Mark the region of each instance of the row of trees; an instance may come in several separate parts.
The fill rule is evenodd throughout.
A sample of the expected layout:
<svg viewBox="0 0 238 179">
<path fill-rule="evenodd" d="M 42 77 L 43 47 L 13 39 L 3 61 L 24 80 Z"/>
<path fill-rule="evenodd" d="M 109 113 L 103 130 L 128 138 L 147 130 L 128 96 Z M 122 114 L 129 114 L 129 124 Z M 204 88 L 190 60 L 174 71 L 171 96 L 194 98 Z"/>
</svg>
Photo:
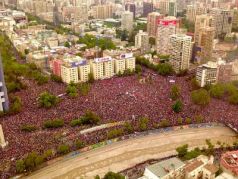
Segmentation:
<svg viewBox="0 0 238 179">
<path fill-rule="evenodd" d="M 206 138 L 206 141 L 207 147 L 202 149 L 202 150 L 197 147 L 195 149 L 188 151 L 188 144 L 183 145 L 177 148 L 176 147 L 177 154 L 178 152 L 178 157 L 179 157 L 184 160 L 190 160 L 199 156 L 200 155 L 207 155 L 209 156 L 214 154 L 214 147 L 215 147 L 208 138 L 207 140 Z"/>
<path fill-rule="evenodd" d="M 100 47 L 102 50 L 109 49 L 114 49 L 116 48 L 115 44 L 110 40 L 112 39 L 104 38 L 99 37 L 101 38 L 99 38 L 92 35 L 87 34 L 84 36 L 78 38 L 80 39 L 76 42 L 79 44 L 86 44 L 87 47 L 85 48 L 92 48 L 96 46 Z"/>
<path fill-rule="evenodd" d="M 193 103 L 201 106 L 205 106 L 209 104 L 212 96 L 212 98 L 214 98 L 228 100 L 229 103 L 231 104 L 238 105 L 238 89 L 235 82 L 231 83 L 223 84 L 218 84 L 207 87 L 206 88 L 208 89 L 203 88 L 196 90 L 192 91 L 191 96 Z"/>
<path fill-rule="evenodd" d="M 107 173 L 103 176 L 105 177 L 100 178 L 100 176 L 99 175 L 95 176 L 95 179 L 125 179 L 125 176 L 121 175 L 122 174 L 111 172 L 111 171 Z"/>
<path fill-rule="evenodd" d="M 150 61 L 143 57 L 136 57 L 136 63 L 151 69 L 155 71 L 159 74 L 165 76 L 170 75 L 174 73 L 174 71 L 171 65 L 167 63 L 160 63 L 156 65 L 150 62 Z"/>
<path fill-rule="evenodd" d="M 17 160 L 15 165 L 17 173 L 20 173 L 33 171 L 39 167 L 46 161 L 54 157 L 58 154 L 59 155 L 64 155 L 68 153 L 73 149 L 80 149 L 84 147 L 85 145 L 85 144 L 82 140 L 78 139 L 76 140 L 75 140 L 73 145 L 71 148 L 70 146 L 66 144 L 62 144 L 58 146 L 56 150 L 52 150 L 52 149 L 47 150 L 42 154 L 41 154 L 34 152 L 29 153 L 25 158 Z"/>
<path fill-rule="evenodd" d="M 101 119 L 97 114 L 91 111 L 87 111 L 85 114 L 78 119 L 75 119 L 70 122 L 70 126 L 74 127 L 84 125 L 95 125 L 99 123 Z M 63 127 L 65 124 L 63 119 L 54 119 L 52 120 L 47 120 L 43 123 L 43 127 L 48 129 L 59 128 Z M 21 130 L 27 132 L 32 132 L 38 129 L 35 125 L 29 124 L 25 124 L 21 126 Z"/>
</svg>

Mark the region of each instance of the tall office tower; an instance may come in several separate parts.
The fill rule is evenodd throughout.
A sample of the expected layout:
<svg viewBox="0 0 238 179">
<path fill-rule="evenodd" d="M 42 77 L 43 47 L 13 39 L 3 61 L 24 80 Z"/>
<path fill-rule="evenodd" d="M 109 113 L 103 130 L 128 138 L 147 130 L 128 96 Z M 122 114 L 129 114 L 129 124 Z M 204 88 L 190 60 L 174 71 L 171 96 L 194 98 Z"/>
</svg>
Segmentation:
<svg viewBox="0 0 238 179">
<path fill-rule="evenodd" d="M 173 16 L 177 16 L 177 0 L 161 0 L 160 3 L 160 13 L 165 14 L 163 15 Z"/>
<path fill-rule="evenodd" d="M 159 20 L 157 32 L 156 45 L 157 53 L 160 54 L 166 55 L 170 53 L 169 48 L 169 37 L 174 34 L 176 33 L 177 21 L 176 17 L 168 16 L 163 19 Z"/>
<path fill-rule="evenodd" d="M 113 16 L 113 5 L 109 4 L 105 4 L 107 5 L 100 5 L 94 6 L 92 7 L 93 13 L 95 15 L 93 15 L 95 19 L 103 19 L 112 18 Z"/>
<path fill-rule="evenodd" d="M 133 28 L 133 13 L 128 11 L 124 11 L 126 12 L 123 12 L 121 22 L 121 26 L 123 30 L 127 30 L 130 34 L 132 32 Z"/>
<path fill-rule="evenodd" d="M 196 18 L 197 14 L 198 15 L 206 14 L 207 13 L 207 9 L 206 6 L 201 5 L 203 4 L 197 4 L 195 5 L 188 5 L 187 8 L 186 15 L 186 19 L 190 21 L 191 22 L 195 22 Z"/>
<path fill-rule="evenodd" d="M 223 37 L 227 34 L 231 33 L 232 28 L 232 24 L 233 14 L 232 10 L 227 10 L 215 8 L 214 8 L 210 10 L 210 14 L 213 18 L 212 25 L 210 25 L 216 29 L 216 37 Z"/>
<path fill-rule="evenodd" d="M 135 20 L 136 14 L 136 7 L 135 3 L 126 3 L 125 6 L 125 10 L 128 11 L 132 12 L 133 13 L 133 17 Z"/>
<path fill-rule="evenodd" d="M 141 49 L 141 53 L 143 54 L 149 52 L 150 50 L 149 40 L 149 36 L 147 32 L 143 32 L 141 29 L 138 34 L 135 37 L 135 46 L 136 48 L 140 48 Z"/>
<path fill-rule="evenodd" d="M 191 57 L 192 48 L 193 44 L 192 41 L 192 37 L 184 34 L 175 34 L 170 36 L 170 63 L 173 67 L 176 73 L 181 72 L 179 71 L 189 69 L 189 65 Z"/>
<path fill-rule="evenodd" d="M 143 16 L 146 17 L 147 17 L 149 13 L 153 12 L 154 6 L 153 8 L 153 3 L 151 2 L 143 2 Z"/>
<path fill-rule="evenodd" d="M 163 15 L 159 14 L 161 13 L 155 12 L 151 12 L 153 13 L 149 13 L 147 19 L 147 30 L 148 34 L 150 37 L 154 37 L 155 39 L 157 32 L 158 24 L 159 20 L 163 18 Z"/>
<path fill-rule="evenodd" d="M 0 56 L 0 111 L 8 111 L 9 109 L 9 103 L 7 89 L 5 83 L 4 76 L 3 67 L 1 55 Z"/>
</svg>

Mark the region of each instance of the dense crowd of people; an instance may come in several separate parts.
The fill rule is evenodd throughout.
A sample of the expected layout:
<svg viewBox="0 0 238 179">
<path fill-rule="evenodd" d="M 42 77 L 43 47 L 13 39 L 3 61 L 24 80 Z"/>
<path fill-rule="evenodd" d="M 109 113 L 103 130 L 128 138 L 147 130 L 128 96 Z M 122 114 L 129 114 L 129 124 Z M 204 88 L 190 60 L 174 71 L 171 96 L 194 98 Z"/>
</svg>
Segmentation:
<svg viewBox="0 0 238 179">
<path fill-rule="evenodd" d="M 67 96 L 62 96 L 59 103 L 54 107 L 50 109 L 39 108 L 37 99 L 42 92 L 49 91 L 55 95 L 59 95 L 65 93 L 66 85 L 50 82 L 41 86 L 37 86 L 34 81 L 24 80 L 24 82 L 29 88 L 16 93 L 22 100 L 23 106 L 22 111 L 15 115 L 0 117 L 0 123 L 2 124 L 5 138 L 10 144 L 3 150 L 0 149 L 0 165 L 4 165 L 11 160 L 13 165 L 16 160 L 33 151 L 42 153 L 44 150 L 55 148 L 62 142 L 62 138 L 69 136 L 70 141 L 80 138 L 88 144 L 96 143 L 103 140 L 107 137 L 105 131 L 107 129 L 95 132 L 85 135 L 78 135 L 79 131 L 90 126 L 83 126 L 74 128 L 70 127 L 69 123 L 72 119 L 76 119 L 83 115 L 88 109 L 94 112 L 101 117 L 100 124 L 116 121 L 131 121 L 134 123 L 141 117 L 148 117 L 149 121 L 148 128 L 152 128 L 158 124 L 161 120 L 168 120 L 171 125 L 176 125 L 179 117 L 183 119 L 190 118 L 193 120 L 196 115 L 203 116 L 206 122 L 220 122 L 233 125 L 238 128 L 238 122 L 237 118 L 238 114 L 237 106 L 230 105 L 227 101 L 212 99 L 209 105 L 203 108 L 192 104 L 190 97 L 190 93 L 192 89 L 190 82 L 184 77 L 164 77 L 152 73 L 147 70 L 143 76 L 151 76 L 151 80 L 142 84 L 136 75 L 124 77 L 108 79 L 94 82 L 91 86 L 89 94 L 85 96 L 79 95 L 75 98 L 71 98 Z M 174 102 L 170 98 L 170 88 L 175 84 L 181 88 L 181 99 L 184 105 L 183 110 L 179 113 L 175 113 L 171 107 Z M 66 125 L 62 128 L 49 130 L 47 129 L 42 129 L 43 122 L 47 120 L 58 118 L 63 119 Z M 37 126 L 39 130 L 29 133 L 20 130 L 21 125 L 29 124 Z M 0 173 L 1 178 L 14 173 L 14 167 L 10 167 L 13 169 L 8 172 Z"/>
</svg>

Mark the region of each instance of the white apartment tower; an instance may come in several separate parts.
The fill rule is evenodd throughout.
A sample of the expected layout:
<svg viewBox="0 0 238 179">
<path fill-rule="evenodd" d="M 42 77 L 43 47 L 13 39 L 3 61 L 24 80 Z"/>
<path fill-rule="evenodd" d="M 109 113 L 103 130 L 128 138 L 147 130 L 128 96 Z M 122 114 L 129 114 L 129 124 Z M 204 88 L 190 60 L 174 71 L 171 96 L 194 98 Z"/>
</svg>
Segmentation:
<svg viewBox="0 0 238 179">
<path fill-rule="evenodd" d="M 191 57 L 193 43 L 192 42 L 192 37 L 188 36 L 184 34 L 175 34 L 170 36 L 170 62 L 174 69 L 176 73 L 181 72 L 179 71 L 189 69 L 189 65 Z"/>
</svg>

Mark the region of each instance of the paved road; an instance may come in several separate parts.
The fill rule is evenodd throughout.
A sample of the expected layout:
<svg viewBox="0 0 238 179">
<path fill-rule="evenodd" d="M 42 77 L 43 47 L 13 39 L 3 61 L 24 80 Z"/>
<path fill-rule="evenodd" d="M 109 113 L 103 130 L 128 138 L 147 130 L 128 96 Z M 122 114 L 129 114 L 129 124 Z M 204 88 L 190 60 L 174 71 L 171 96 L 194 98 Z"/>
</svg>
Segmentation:
<svg viewBox="0 0 238 179">
<path fill-rule="evenodd" d="M 53 164 L 33 173 L 33 174 L 26 178 L 33 179 L 44 179 L 53 178 L 66 179 L 76 178 L 80 179 L 82 178 L 89 179 L 94 178 L 94 176 L 98 174 L 102 175 L 111 170 L 112 171 L 118 172 L 131 167 L 141 162 L 151 159 L 156 158 L 160 158 L 170 156 L 171 154 L 175 154 L 175 149 L 179 146 L 185 144 L 189 144 L 190 147 L 203 147 L 205 144 L 205 139 L 210 138 L 215 144 L 219 139 L 219 141 L 229 143 L 233 143 L 236 138 L 236 134 L 228 128 L 224 127 L 214 127 L 210 128 L 186 129 L 179 131 L 174 131 L 161 134 L 154 134 L 146 136 L 136 138 L 119 142 L 103 147 L 87 152 L 74 158 L 69 159 L 64 161 L 60 161 Z"/>
</svg>

